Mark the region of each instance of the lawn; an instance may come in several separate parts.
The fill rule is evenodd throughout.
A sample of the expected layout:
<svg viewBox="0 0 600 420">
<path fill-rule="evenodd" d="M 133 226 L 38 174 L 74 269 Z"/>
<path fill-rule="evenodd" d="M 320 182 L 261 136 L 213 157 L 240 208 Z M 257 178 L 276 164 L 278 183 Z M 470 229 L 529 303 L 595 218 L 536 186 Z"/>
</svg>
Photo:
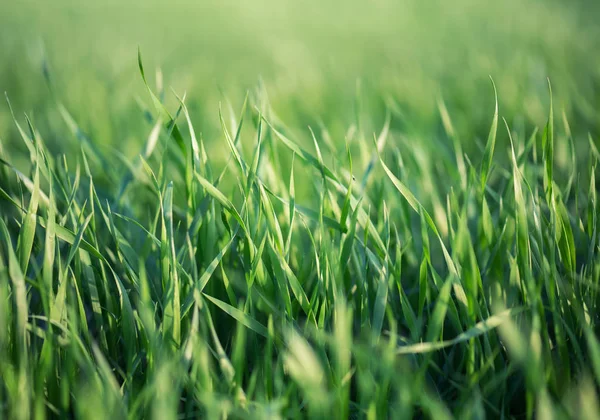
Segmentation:
<svg viewBox="0 0 600 420">
<path fill-rule="evenodd" d="M 151 418 L 155 419 L 402 418 L 597 418 L 600 414 L 600 238 L 597 167 L 600 153 L 600 7 L 593 1 L 390 1 L 274 2 L 109 1 L 104 3 L 64 0 L 47 3 L 24 0 L 0 6 L 0 88 L 7 96 L 0 108 L 0 418 Z"/>
</svg>

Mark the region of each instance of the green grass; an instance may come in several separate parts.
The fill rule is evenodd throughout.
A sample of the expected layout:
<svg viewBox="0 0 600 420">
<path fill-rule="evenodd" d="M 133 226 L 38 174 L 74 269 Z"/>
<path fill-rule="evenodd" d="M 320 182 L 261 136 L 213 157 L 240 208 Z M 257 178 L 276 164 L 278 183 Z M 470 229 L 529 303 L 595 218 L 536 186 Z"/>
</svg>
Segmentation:
<svg viewBox="0 0 600 420">
<path fill-rule="evenodd" d="M 42 10 L 28 2 L 8 10 L 2 58 L 16 57 L 10 66 L 0 66 L 0 77 L 10 101 L 0 112 L 0 413 L 1 418 L 415 418 L 595 418 L 599 414 L 600 358 L 600 245 L 597 196 L 598 126 L 599 50 L 594 40 L 599 28 L 581 7 L 567 13 L 563 4 L 531 2 L 501 7 L 460 0 L 464 15 L 447 6 L 415 21 L 426 10 L 413 3 L 380 9 L 328 6 L 321 13 L 268 4 L 282 21 L 265 30 L 259 10 L 208 12 L 207 27 L 224 35 L 222 48 L 208 47 L 199 55 L 225 61 L 210 70 L 198 65 L 190 49 L 166 59 L 167 80 L 145 61 L 170 49 L 178 35 L 197 46 L 207 44 L 182 26 L 154 46 L 154 32 L 132 26 L 123 40 L 99 42 L 99 52 L 90 52 L 97 22 L 89 17 L 96 9 L 63 2 L 44 19 Z M 138 11 L 162 29 L 196 9 L 182 5 Z M 30 45 L 21 23 L 29 21 L 46 38 L 42 56 L 28 62 L 20 51 Z M 399 47 L 386 12 L 423 38 L 413 46 Z M 124 45 L 125 58 L 116 49 L 108 61 L 125 67 L 122 73 L 106 73 L 103 48 Z M 81 28 L 69 54 L 58 50 L 67 36 L 54 27 Z M 305 48 L 278 49 L 278 36 L 305 40 Z M 449 34 L 465 42 L 446 50 L 441 46 Z M 351 48 L 356 41 L 377 41 L 375 50 Z M 133 40 L 142 38 L 143 52 L 135 63 Z M 223 69 L 221 92 L 212 85 L 217 69 Z M 307 20 L 316 25 L 315 34 L 300 36 Z M 318 35 L 331 34 L 325 45 L 316 46 Z M 437 31 L 420 28 L 419 21 L 439 26 Z M 322 26 L 338 11 L 341 15 L 326 29 Z M 535 71 L 542 62 L 549 79 Z M 355 32 L 344 30 L 343 22 L 354 24 Z M 328 55 L 342 65 L 326 65 Z M 131 7 L 120 20 L 139 12 Z M 291 71 L 301 63 L 305 72 Z"/>
</svg>

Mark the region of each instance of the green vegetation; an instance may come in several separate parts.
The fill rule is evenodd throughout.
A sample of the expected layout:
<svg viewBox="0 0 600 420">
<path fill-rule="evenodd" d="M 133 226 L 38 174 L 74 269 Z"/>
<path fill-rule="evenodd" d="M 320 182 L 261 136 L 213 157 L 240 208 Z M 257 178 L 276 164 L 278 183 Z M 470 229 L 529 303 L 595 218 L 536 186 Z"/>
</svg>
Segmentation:
<svg viewBox="0 0 600 420">
<path fill-rule="evenodd" d="M 497 5 L 467 0 L 360 4 L 299 5 L 262 1 L 252 5 L 134 2 L 105 6 L 61 0 L 52 7 L 29 1 L 0 6 L 0 87 L 7 92 L 7 105 L 0 108 L 0 418 L 410 418 L 596 418 L 600 413 L 600 238 L 597 167 L 600 156 L 600 9 L 592 2 L 507 1 Z"/>
</svg>

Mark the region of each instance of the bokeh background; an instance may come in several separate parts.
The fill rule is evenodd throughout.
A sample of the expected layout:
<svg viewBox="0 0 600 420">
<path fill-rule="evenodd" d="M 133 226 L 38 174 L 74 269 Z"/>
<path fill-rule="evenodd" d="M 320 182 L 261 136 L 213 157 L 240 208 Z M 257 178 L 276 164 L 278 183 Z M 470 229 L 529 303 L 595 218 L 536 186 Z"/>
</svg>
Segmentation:
<svg viewBox="0 0 600 420">
<path fill-rule="evenodd" d="M 544 126 L 549 100 L 546 78 L 551 78 L 558 117 L 565 116 L 578 143 L 599 132 L 600 74 L 600 7 L 596 1 L 508 0 L 499 2 L 470 0 L 436 1 L 233 1 L 154 1 L 23 0 L 0 3 L 0 89 L 7 93 L 18 116 L 26 111 L 53 151 L 62 151 L 78 146 L 58 112 L 57 103 L 61 101 L 83 131 L 101 145 L 118 148 L 127 158 L 136 156 L 152 125 L 143 113 L 153 109 L 137 68 L 137 51 L 140 47 L 152 86 L 164 89 L 167 106 L 174 113 L 178 101 L 172 93 L 185 94 L 194 124 L 208 145 L 223 141 L 218 118 L 219 105 L 238 114 L 246 92 L 262 92 L 279 118 L 301 138 L 309 139 L 306 126 L 325 126 L 342 151 L 347 129 L 359 121 L 365 136 L 381 129 L 387 107 L 394 111 L 392 126 L 414 137 L 414 141 L 437 148 L 442 130 L 438 108 L 440 98 L 445 102 L 466 152 L 478 146 L 489 130 L 494 98 L 488 76 L 492 76 L 498 88 L 501 115 L 518 127 Z M 6 156 L 22 148 L 6 103 L 0 104 L 0 135 Z M 228 148 L 213 146 L 207 151 L 218 159 Z M 157 68 L 162 75 L 162 84 L 155 76 Z M 507 139 L 500 134 L 500 146 Z"/>
</svg>

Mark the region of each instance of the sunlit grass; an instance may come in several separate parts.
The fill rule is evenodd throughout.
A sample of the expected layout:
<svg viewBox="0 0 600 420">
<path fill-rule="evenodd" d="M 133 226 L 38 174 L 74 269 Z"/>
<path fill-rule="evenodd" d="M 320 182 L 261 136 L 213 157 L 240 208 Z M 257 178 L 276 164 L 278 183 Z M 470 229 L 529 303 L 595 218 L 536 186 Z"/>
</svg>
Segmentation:
<svg viewBox="0 0 600 420">
<path fill-rule="evenodd" d="M 598 160 L 597 117 L 585 112 L 595 102 L 578 95 L 585 79 L 550 64 L 558 82 L 540 77 L 526 94 L 516 94 L 509 75 L 523 78 L 517 66 L 490 81 L 484 65 L 468 67 L 464 78 L 473 77 L 473 88 L 451 78 L 459 73 L 456 62 L 435 76 L 443 88 L 434 94 L 427 80 L 395 87 L 392 76 L 375 85 L 370 72 L 363 83 L 348 82 L 353 76 L 331 71 L 299 101 L 306 79 L 268 77 L 246 90 L 234 84 L 217 99 L 180 91 L 147 65 L 139 53 L 131 90 L 70 71 L 53 71 L 50 57 L 37 75 L 44 92 L 7 88 L 8 103 L 0 113 L 0 198 L 0 418 L 370 418 L 597 418 L 600 377 L 599 311 L 600 247 L 596 177 Z M 60 77 L 97 83 L 74 96 L 96 95 L 88 110 L 61 89 Z M 549 35 L 535 24 L 528 33 L 514 30 L 520 40 L 538 39 L 533 34 Z M 542 46 L 574 38 L 567 25 Z M 356 19 L 357 33 L 370 33 L 372 27 Z M 440 35 L 433 34 L 422 45 L 431 49 Z M 319 104 L 323 97 L 329 106 L 321 119 Z M 3 72 L 6 81 L 26 76 Z M 563 21 L 542 7 L 548 20 Z M 246 11 L 252 23 L 260 13 Z M 587 67 L 580 71 L 597 83 Z M 520 53 L 537 50 L 528 44 Z"/>
<path fill-rule="evenodd" d="M 2 271 L 2 397 L 5 412 L 13 417 L 75 414 L 172 417 L 183 416 L 285 417 L 410 416 L 422 412 L 435 416 L 488 414 L 533 416 L 546 411 L 565 414 L 579 407 L 562 403 L 575 394 L 587 404 L 596 404 L 596 393 L 587 381 L 598 380 L 597 316 L 598 250 L 595 172 L 598 154 L 593 142 L 580 146 L 590 157 L 585 179 L 574 166 L 565 182 L 554 182 L 554 143 L 569 140 L 567 132 L 557 136 L 552 105 L 542 135 L 535 130 L 522 139 L 508 124 L 498 125 L 498 110 L 489 109 L 491 130 L 481 156 L 451 156 L 416 156 L 418 152 L 391 140 L 390 119 L 372 141 L 357 134 L 346 139 L 348 145 L 360 142 L 373 155 L 365 168 L 353 163 L 352 153 L 329 154 L 327 164 L 318 144 L 324 132 L 314 133 L 314 149 L 304 148 L 272 121 L 268 102 L 249 96 L 239 115 L 220 122 L 231 157 L 228 165 L 216 170 L 181 98 L 176 121 L 148 87 L 159 116 L 138 161 L 128 166 L 83 143 L 74 167 L 50 153 L 31 120 L 15 121 L 29 152 L 30 167 L 24 174 L 3 160 Z M 314 194 L 307 204 L 294 200 L 299 181 Z M 510 134 L 510 150 L 495 148 L 498 129 Z M 417 199 L 443 180 L 443 188 L 434 189 L 433 209 Z M 278 155 L 292 154 L 295 165 L 284 170 Z M 508 152 L 511 164 L 498 167 L 495 157 Z M 254 143 L 252 157 L 244 157 L 240 143 Z M 93 180 L 99 175 L 108 186 L 100 193 Z M 241 136 L 243 124 L 251 126 L 252 137 Z M 422 159 L 436 165 L 425 176 Z"/>
</svg>

